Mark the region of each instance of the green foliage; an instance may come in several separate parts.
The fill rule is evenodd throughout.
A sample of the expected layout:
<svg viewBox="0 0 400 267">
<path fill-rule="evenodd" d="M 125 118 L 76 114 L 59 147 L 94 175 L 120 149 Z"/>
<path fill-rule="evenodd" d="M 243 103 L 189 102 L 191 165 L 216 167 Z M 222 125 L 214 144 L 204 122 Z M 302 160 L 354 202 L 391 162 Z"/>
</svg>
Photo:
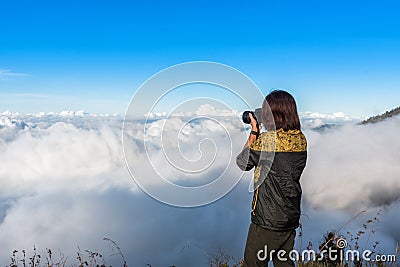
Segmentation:
<svg viewBox="0 0 400 267">
<path fill-rule="evenodd" d="M 365 124 L 376 123 L 382 121 L 386 119 L 400 114 L 400 107 L 398 107 L 396 108 L 379 115 L 371 117 L 361 122 L 361 124 Z"/>
</svg>

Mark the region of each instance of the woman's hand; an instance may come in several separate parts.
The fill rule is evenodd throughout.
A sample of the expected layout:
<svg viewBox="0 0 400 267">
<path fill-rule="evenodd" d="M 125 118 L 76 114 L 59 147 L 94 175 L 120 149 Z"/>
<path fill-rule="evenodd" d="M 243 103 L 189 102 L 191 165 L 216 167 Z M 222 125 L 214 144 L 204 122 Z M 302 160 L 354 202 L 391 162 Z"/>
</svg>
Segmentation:
<svg viewBox="0 0 400 267">
<path fill-rule="evenodd" d="M 257 131 L 257 132 L 259 131 L 258 126 L 257 120 L 255 119 L 251 113 L 249 115 L 250 120 L 250 124 L 252 128 L 252 131 Z"/>
<path fill-rule="evenodd" d="M 251 127 L 252 128 L 251 131 L 257 132 L 259 135 L 259 126 L 256 119 L 255 119 L 251 113 L 249 115 Z M 250 134 L 247 141 L 244 146 L 244 148 L 248 147 L 257 139 L 257 135 L 251 134 Z"/>
</svg>

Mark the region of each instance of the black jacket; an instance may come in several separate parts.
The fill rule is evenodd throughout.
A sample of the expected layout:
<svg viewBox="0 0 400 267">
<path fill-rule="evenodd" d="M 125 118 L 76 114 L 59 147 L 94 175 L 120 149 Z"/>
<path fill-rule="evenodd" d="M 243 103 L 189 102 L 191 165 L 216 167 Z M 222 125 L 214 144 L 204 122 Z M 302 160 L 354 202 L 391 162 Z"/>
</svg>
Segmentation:
<svg viewBox="0 0 400 267">
<path fill-rule="evenodd" d="M 307 142 L 305 137 L 301 131 L 295 130 L 283 131 L 283 128 L 276 131 L 270 131 L 260 134 L 250 147 L 245 148 L 237 157 L 237 164 L 240 169 L 247 171 L 255 167 L 254 174 L 255 190 L 253 199 L 252 222 L 270 230 L 281 231 L 293 230 L 299 226 L 299 222 L 301 210 L 301 198 L 302 192 L 299 180 L 305 166 L 307 157 Z"/>
</svg>

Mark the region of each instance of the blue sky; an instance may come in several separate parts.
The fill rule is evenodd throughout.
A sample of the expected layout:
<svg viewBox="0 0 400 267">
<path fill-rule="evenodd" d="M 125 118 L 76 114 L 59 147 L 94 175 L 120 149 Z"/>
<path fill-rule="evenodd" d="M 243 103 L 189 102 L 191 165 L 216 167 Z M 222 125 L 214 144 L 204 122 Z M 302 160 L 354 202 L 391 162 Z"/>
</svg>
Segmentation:
<svg viewBox="0 0 400 267">
<path fill-rule="evenodd" d="M 60 111 L 66 109 L 82 109 L 89 112 L 104 113 L 124 113 L 133 93 L 150 76 L 166 67 L 179 63 L 197 60 L 206 60 L 224 63 L 240 70 L 252 79 L 266 92 L 271 88 L 283 88 L 293 93 L 298 101 L 300 111 L 309 111 L 330 113 L 342 111 L 349 115 L 364 117 L 380 113 L 400 105 L 400 20 L 398 14 L 400 7 L 399 1 L 240 1 L 58 1 L 9 1 L 1 3 L 0 20 L 2 27 L 0 43 L 0 111 L 8 110 L 16 112 Z"/>
</svg>

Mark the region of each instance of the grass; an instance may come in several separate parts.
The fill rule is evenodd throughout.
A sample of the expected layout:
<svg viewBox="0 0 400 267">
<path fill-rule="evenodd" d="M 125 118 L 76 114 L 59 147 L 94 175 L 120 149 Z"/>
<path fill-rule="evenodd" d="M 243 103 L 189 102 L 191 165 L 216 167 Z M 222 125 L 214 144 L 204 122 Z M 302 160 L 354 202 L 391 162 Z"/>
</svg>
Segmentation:
<svg viewBox="0 0 400 267">
<path fill-rule="evenodd" d="M 56 257 L 51 249 L 46 248 L 45 255 L 40 255 L 37 251 L 35 245 L 29 257 L 24 249 L 20 251 L 15 250 L 12 252 L 11 263 L 5 267 L 65 267 L 69 266 L 88 267 L 113 267 L 107 263 L 108 257 L 117 256 L 120 260 L 120 266 L 124 267 L 128 267 L 127 261 L 121 249 L 116 242 L 108 238 L 102 239 L 109 243 L 113 253 L 107 257 L 100 253 L 88 250 L 81 251 L 79 247 L 76 254 L 76 258 L 71 261 L 64 255 L 60 252 Z M 371 256 L 377 253 L 379 247 L 380 241 L 376 240 L 372 241 L 375 232 L 375 226 L 379 223 L 379 219 L 382 214 L 382 210 L 379 210 L 373 218 L 368 219 L 362 224 L 357 232 L 353 233 L 347 231 L 344 235 L 342 232 L 346 226 L 366 212 L 364 211 L 360 212 L 345 223 L 335 231 L 326 232 L 318 246 L 318 253 L 324 251 L 334 251 L 338 255 L 344 250 L 338 246 L 339 239 L 345 238 L 347 242 L 347 249 L 363 251 L 363 247 L 368 247 L 372 252 Z M 364 266 L 369 267 L 397 267 L 397 262 L 378 262 L 346 261 L 342 260 L 338 257 L 336 260 L 332 260 L 327 257 L 317 257 L 317 259 L 307 261 L 300 258 L 296 265 L 300 267 L 360 267 Z M 208 266 L 213 267 L 238 267 L 242 266 L 242 260 L 236 261 L 233 257 L 228 255 L 220 248 L 216 253 L 205 253 L 208 260 Z M 300 224 L 298 234 L 299 252 L 301 250 L 303 230 Z M 313 245 L 310 241 L 305 249 L 309 250 L 313 250 Z M 398 259 L 399 247 L 397 243 L 395 254 L 396 259 Z M 154 267 L 150 264 L 145 265 L 149 267 Z M 361 246 L 363 239 L 366 242 Z M 171 267 L 176 267 L 173 265 L 165 265 Z"/>
<path fill-rule="evenodd" d="M 328 252 L 333 250 L 333 255 L 337 255 L 337 260 L 332 260 L 327 257 L 321 259 L 309 261 L 305 261 L 301 259 L 297 262 L 298 266 L 317 266 L 315 267 L 324 266 L 328 267 L 337 266 L 345 266 L 343 267 L 351 266 L 358 267 L 362 266 L 371 267 L 378 267 L 397 266 L 397 262 L 380 262 L 357 260 L 352 261 L 352 260 L 347 261 L 339 257 L 340 253 L 345 253 L 344 249 L 349 250 L 356 250 L 360 252 L 360 256 L 367 249 L 371 251 L 370 258 L 372 259 L 374 255 L 377 255 L 379 247 L 380 241 L 376 240 L 372 241 L 375 231 L 376 233 L 375 226 L 379 223 L 379 219 L 382 214 L 382 210 L 379 210 L 374 217 L 366 220 L 354 234 L 348 231 L 344 234 L 343 231 L 347 225 L 354 221 L 358 217 L 365 213 L 365 211 L 360 212 L 345 223 L 335 231 L 330 231 L 325 234 L 317 249 L 320 253 L 324 250 Z M 338 244 L 339 240 L 342 240 L 345 239 L 347 244 L 346 248 L 341 248 Z M 313 244 L 309 242 L 306 249 L 313 249 Z M 397 243 L 397 245 L 395 255 L 397 261 L 399 250 Z M 300 226 L 299 237 L 301 242 L 302 230 Z M 365 243 L 361 247 L 361 243 L 364 239 Z M 367 237 L 363 239 L 362 237 Z"/>
<path fill-rule="evenodd" d="M 52 250 L 47 248 L 44 256 L 38 253 L 36 248 L 34 245 L 32 253 L 29 257 L 25 250 L 17 251 L 19 250 L 13 250 L 11 258 L 11 263 L 6 267 L 41 267 L 45 266 L 50 267 L 65 267 L 69 266 L 88 267 L 111 267 L 111 265 L 108 265 L 106 261 L 106 257 L 101 253 L 88 250 L 81 251 L 80 247 L 76 253 L 75 264 L 69 263 L 68 258 L 64 254 L 60 252 L 58 256 L 55 256 Z M 119 256 L 121 259 L 121 266 L 128 267 L 126 260 L 120 248 L 117 243 L 107 237 L 102 240 L 109 242 L 112 247 L 112 250 L 116 252 L 110 256 Z"/>
</svg>

